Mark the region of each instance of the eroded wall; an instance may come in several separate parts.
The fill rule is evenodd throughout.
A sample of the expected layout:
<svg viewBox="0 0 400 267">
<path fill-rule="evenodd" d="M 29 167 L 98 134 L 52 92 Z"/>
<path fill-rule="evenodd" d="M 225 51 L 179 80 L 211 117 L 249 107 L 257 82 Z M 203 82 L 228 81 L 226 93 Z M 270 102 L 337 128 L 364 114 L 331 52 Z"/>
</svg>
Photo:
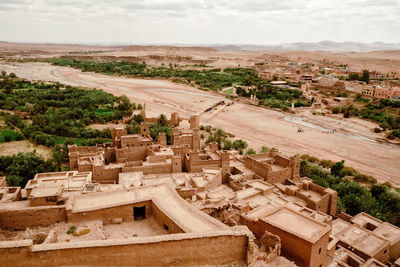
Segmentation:
<svg viewBox="0 0 400 267">
<path fill-rule="evenodd" d="M 0 266 L 60 266 L 65 265 L 72 266 L 85 265 L 95 266 L 99 265 L 104 266 L 165 266 L 176 265 L 185 266 L 235 264 L 246 265 L 249 238 L 245 231 L 235 232 L 231 230 L 224 230 L 199 234 L 179 234 L 150 237 L 139 237 L 122 240 L 105 240 L 85 241 L 77 243 L 64 243 L 37 245 L 31 246 L 27 244 L 17 247 L 7 247 L 0 241 Z"/>
<path fill-rule="evenodd" d="M 44 226 L 48 226 L 58 222 L 65 221 L 67 219 L 65 206 L 58 206 L 54 207 L 46 206 L 44 207 L 39 207 L 29 208 L 14 210 L 8 210 L 0 211 L 0 226 L 11 229 L 25 230 L 27 227 Z"/>
</svg>

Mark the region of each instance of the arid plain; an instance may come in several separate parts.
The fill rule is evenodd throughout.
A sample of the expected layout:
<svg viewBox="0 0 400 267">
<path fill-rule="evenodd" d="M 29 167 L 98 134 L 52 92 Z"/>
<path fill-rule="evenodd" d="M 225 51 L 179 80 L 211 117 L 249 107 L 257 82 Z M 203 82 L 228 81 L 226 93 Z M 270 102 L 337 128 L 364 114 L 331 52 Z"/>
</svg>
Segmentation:
<svg viewBox="0 0 400 267">
<path fill-rule="evenodd" d="M 15 73 L 20 77 L 32 80 L 55 81 L 70 85 L 101 89 L 116 95 L 125 95 L 137 103 L 145 103 L 147 111 L 150 115 L 167 114 L 176 111 L 185 116 L 195 113 L 200 114 L 200 123 L 204 125 L 209 124 L 234 134 L 238 138 L 247 140 L 250 147 L 259 150 L 261 146 L 276 147 L 284 153 L 310 154 L 322 159 L 345 160 L 347 165 L 358 169 L 366 174 L 373 175 L 382 181 L 387 181 L 396 186 L 400 186 L 400 146 L 379 141 L 381 136 L 371 131 L 375 124 L 371 122 L 354 118 L 346 121 L 337 116 L 313 116 L 307 108 L 297 109 L 295 114 L 286 113 L 254 106 L 238 101 L 233 104 L 208 113 L 202 113 L 206 108 L 223 99 L 230 102 L 221 94 L 200 90 L 191 86 L 174 83 L 168 80 L 131 78 L 119 76 L 110 76 L 87 72 L 67 67 L 54 66 L 46 63 L 18 62 L 8 60 L 29 57 L 43 57 L 60 56 L 74 50 L 74 56 L 85 58 L 108 58 L 112 57 L 142 61 L 155 65 L 165 63 L 208 64 L 216 67 L 251 66 L 260 61 L 304 58 L 310 61 L 328 58 L 344 61 L 359 69 L 368 68 L 384 71 L 395 68 L 400 68 L 400 57 L 398 51 L 392 51 L 361 53 L 340 53 L 285 51 L 261 51 L 253 52 L 231 51 L 221 51 L 210 48 L 138 47 L 103 47 L 36 45 L 9 46 L 2 44 L 0 48 L 4 59 L 0 63 L 0 69 Z M 92 54 L 84 53 L 89 50 L 98 52 Z M 298 132 L 299 127 L 303 128 L 305 132 Z M 327 133 L 335 129 L 335 133 Z"/>
</svg>

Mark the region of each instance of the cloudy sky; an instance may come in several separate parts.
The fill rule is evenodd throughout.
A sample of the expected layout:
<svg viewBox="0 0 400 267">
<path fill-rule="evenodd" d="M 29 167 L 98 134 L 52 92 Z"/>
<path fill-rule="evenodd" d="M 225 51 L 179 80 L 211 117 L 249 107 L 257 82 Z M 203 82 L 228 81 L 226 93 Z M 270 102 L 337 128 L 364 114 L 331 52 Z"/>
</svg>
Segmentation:
<svg viewBox="0 0 400 267">
<path fill-rule="evenodd" d="M 400 43 L 400 0 L 0 0 L 0 40 L 24 42 L 66 42 L 70 43 L 83 42 L 106 42 L 117 43 L 122 42 L 142 44 L 211 44 L 221 43 L 242 44 L 273 44 L 302 41 L 307 42 L 314 42 L 323 40 L 373 42 L 378 41 Z"/>
</svg>

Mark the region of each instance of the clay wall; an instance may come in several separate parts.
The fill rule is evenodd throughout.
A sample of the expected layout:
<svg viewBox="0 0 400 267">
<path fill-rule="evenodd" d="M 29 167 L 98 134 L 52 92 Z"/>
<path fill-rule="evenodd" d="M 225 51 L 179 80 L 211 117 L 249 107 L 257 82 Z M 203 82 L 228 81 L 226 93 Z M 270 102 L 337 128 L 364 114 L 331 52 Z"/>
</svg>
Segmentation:
<svg viewBox="0 0 400 267">
<path fill-rule="evenodd" d="M 264 178 L 264 179 L 268 177 L 268 170 L 267 165 L 264 164 L 256 160 L 249 157 L 244 157 L 243 161 L 246 167 L 253 171 L 258 175 Z"/>
<path fill-rule="evenodd" d="M 143 172 L 144 175 L 149 174 L 157 174 L 168 173 L 172 173 L 173 169 L 172 170 L 172 165 L 171 163 L 163 162 L 162 163 L 156 164 L 147 165 L 137 166 L 126 166 L 122 168 L 122 172 L 136 172 L 140 171 Z"/>
<path fill-rule="evenodd" d="M 132 161 L 137 161 L 141 160 L 144 161 L 147 155 L 147 147 L 134 148 L 124 147 L 126 148 L 117 149 L 116 152 L 116 162 L 119 163 L 127 162 Z"/>
<path fill-rule="evenodd" d="M 296 192 L 295 195 L 296 196 L 303 200 L 307 203 L 307 207 L 316 211 L 320 211 L 324 213 L 328 214 L 329 211 L 330 195 L 327 194 L 322 196 L 317 200 L 314 200 L 308 196 L 307 192 Z"/>
<path fill-rule="evenodd" d="M 92 171 L 92 165 L 90 164 L 78 164 L 78 166 L 77 170 L 80 172 L 87 172 Z M 72 169 L 70 170 L 74 170 L 76 169 Z"/>
<path fill-rule="evenodd" d="M 120 206 L 101 209 L 97 210 L 81 212 L 77 213 L 72 213 L 72 211 L 67 211 L 68 222 L 79 222 L 91 220 L 101 220 L 105 224 L 109 224 L 114 219 L 122 218 L 123 221 L 134 221 L 134 214 L 133 207 L 141 207 L 146 206 L 146 217 L 149 217 L 152 213 L 152 208 L 151 201 L 142 201 L 144 202 L 139 202 Z"/>
<path fill-rule="evenodd" d="M 276 171 L 270 171 L 266 179 L 263 177 L 268 183 L 275 183 L 277 182 L 284 183 L 286 179 L 290 179 L 291 177 L 291 170 L 290 168 L 286 168 Z"/>
<path fill-rule="evenodd" d="M 209 183 L 205 186 L 204 190 L 209 190 L 214 188 L 222 184 L 222 176 L 221 171 L 213 177 L 213 180 L 209 181 Z"/>
<path fill-rule="evenodd" d="M 69 243 L 31 245 L 26 241 L 17 247 L 6 246 L 4 242 L 0 242 L 0 265 L 5 266 L 90 266 L 100 265 L 105 266 L 169 266 L 174 265 L 187 266 L 210 265 L 245 265 L 247 260 L 247 254 L 249 238 L 244 232 L 236 232 L 224 230 L 203 234 L 178 234 L 150 237 L 137 237 L 124 240 L 98 240 Z"/>
<path fill-rule="evenodd" d="M 389 244 L 382 249 L 382 250 L 378 252 L 373 255 L 369 255 L 339 240 L 338 245 L 339 245 L 349 250 L 358 256 L 365 260 L 367 260 L 371 258 L 374 258 L 382 262 L 386 262 L 388 259 L 389 252 L 388 254 L 387 251 L 389 251 Z M 386 250 L 386 254 L 385 252 Z"/>
<path fill-rule="evenodd" d="M 93 166 L 92 175 L 92 180 L 96 182 L 104 182 L 102 183 L 111 182 L 118 182 L 119 173 L 122 172 L 122 167 L 111 168 L 107 168 L 104 166 Z"/>
<path fill-rule="evenodd" d="M 327 266 L 327 252 L 328 254 L 327 248 L 329 241 L 329 232 L 318 241 L 314 244 L 311 243 L 279 228 L 269 224 L 261 220 L 255 221 L 245 221 L 244 219 L 243 223 L 245 223 L 252 232 L 259 238 L 267 231 L 271 233 L 280 237 L 281 241 L 281 251 L 282 255 L 294 261 L 297 265 L 302 266 L 308 266 L 312 267 Z"/>
<path fill-rule="evenodd" d="M 8 210 L 0 211 L 0 226 L 11 229 L 24 230 L 28 227 L 44 226 L 48 226 L 58 222 L 65 221 L 67 220 L 65 205 L 61 206 L 49 207 L 51 206 L 43 207 L 28 207 L 23 209 L 15 210 Z"/>
<path fill-rule="evenodd" d="M 48 206 L 57 205 L 57 201 L 58 201 L 62 200 L 60 196 L 56 196 L 55 198 L 48 198 L 44 197 L 32 198 L 29 199 L 30 203 L 30 206 L 34 207 L 35 206 Z"/>
<path fill-rule="evenodd" d="M 397 260 L 400 256 L 400 240 L 397 241 L 392 243 L 390 247 L 389 259 L 390 258 L 392 260 Z"/>
<path fill-rule="evenodd" d="M 159 209 L 152 201 L 151 204 L 151 209 L 153 214 L 157 219 L 158 222 L 164 226 L 164 227 L 168 232 L 169 233 L 184 233 L 184 231 L 171 219 L 167 216 L 166 216 L 164 212 Z"/>
<path fill-rule="evenodd" d="M 212 168 L 217 167 L 221 167 L 221 160 L 186 160 L 185 163 L 186 168 L 187 172 L 201 172 L 203 168 L 208 168 L 206 167 Z"/>
<path fill-rule="evenodd" d="M 290 163 L 290 160 L 281 156 L 277 155 L 275 158 L 275 164 L 278 165 L 285 167 L 288 167 Z"/>
</svg>

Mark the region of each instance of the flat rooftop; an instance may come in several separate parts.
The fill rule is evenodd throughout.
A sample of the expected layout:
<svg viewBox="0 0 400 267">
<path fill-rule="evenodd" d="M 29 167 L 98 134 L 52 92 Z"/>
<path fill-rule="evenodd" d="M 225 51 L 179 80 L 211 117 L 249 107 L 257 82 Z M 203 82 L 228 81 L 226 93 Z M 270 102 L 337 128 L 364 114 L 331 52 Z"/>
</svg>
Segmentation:
<svg viewBox="0 0 400 267">
<path fill-rule="evenodd" d="M 400 229 L 397 227 L 391 224 L 387 223 L 383 223 L 374 230 L 373 233 L 387 240 L 388 240 L 393 244 L 399 241 L 400 239 Z"/>
<path fill-rule="evenodd" d="M 57 185 L 50 187 L 51 186 L 45 187 L 37 187 L 33 188 L 29 198 L 36 198 L 52 196 L 56 196 L 60 195 L 63 188 L 63 186 L 61 185 Z"/>
<path fill-rule="evenodd" d="M 158 184 L 160 185 L 145 186 L 127 191 L 114 192 L 110 193 L 93 193 L 93 194 L 77 196 L 72 204 L 72 213 L 85 212 L 124 205 L 144 201 L 151 201 L 167 216 L 186 232 L 202 232 L 222 228 L 226 228 L 227 226 L 215 219 L 210 217 L 204 213 L 191 207 L 189 203 L 182 199 L 174 189 L 166 184 Z"/>
<path fill-rule="evenodd" d="M 299 237 L 312 243 L 317 242 L 320 238 L 331 230 L 331 227 L 323 223 L 321 223 L 309 217 L 305 216 L 285 207 L 281 207 L 283 208 L 277 210 L 261 219 L 263 221 L 281 229 L 287 232 Z"/>
<path fill-rule="evenodd" d="M 389 241 L 385 240 L 382 238 L 377 236 L 365 229 L 359 226 L 355 225 L 351 225 L 345 228 L 339 233 L 334 236 L 343 242 L 372 257 L 378 253 L 387 246 L 389 245 Z"/>
</svg>

